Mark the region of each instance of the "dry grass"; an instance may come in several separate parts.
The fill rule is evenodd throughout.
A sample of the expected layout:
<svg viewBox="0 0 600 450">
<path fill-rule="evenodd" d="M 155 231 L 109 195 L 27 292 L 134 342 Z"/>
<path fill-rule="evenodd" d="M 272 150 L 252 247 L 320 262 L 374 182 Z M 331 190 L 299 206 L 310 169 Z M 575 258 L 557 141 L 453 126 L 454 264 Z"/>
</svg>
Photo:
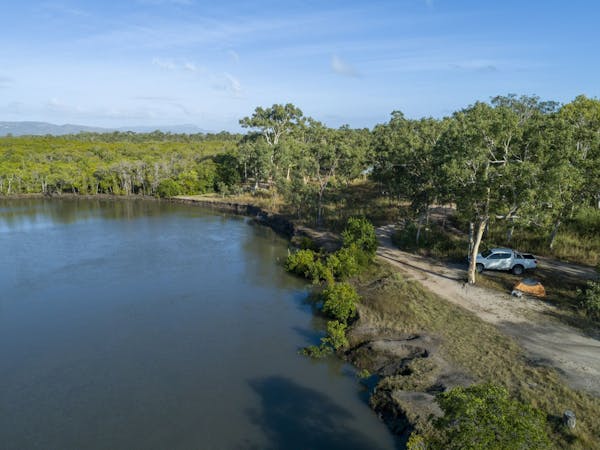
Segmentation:
<svg viewBox="0 0 600 450">
<path fill-rule="evenodd" d="M 449 303 L 427 291 L 416 282 L 407 280 L 384 263 L 377 263 L 357 280 L 358 287 L 363 299 L 362 307 L 370 326 L 390 335 L 397 334 L 426 333 L 441 338 L 440 354 L 449 362 L 479 381 L 496 383 L 507 387 L 514 396 L 544 411 L 549 419 L 550 431 L 557 448 L 568 448 L 585 449 L 600 448 L 600 399 L 571 389 L 563 382 L 555 370 L 545 367 L 537 367 L 529 363 L 517 343 L 512 339 L 500 333 L 494 326 L 483 321 L 470 312 Z M 577 429 L 570 434 L 560 424 L 560 418 L 567 408 L 575 411 L 578 421 Z"/>
</svg>

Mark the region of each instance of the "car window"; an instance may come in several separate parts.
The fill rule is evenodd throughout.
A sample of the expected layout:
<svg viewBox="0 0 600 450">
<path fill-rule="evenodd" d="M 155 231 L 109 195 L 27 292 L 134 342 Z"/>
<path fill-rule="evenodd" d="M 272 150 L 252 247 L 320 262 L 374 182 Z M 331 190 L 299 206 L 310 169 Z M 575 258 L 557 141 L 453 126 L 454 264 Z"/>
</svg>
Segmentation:
<svg viewBox="0 0 600 450">
<path fill-rule="evenodd" d="M 515 256 L 520 259 L 523 259 L 523 256 L 519 253 L 515 253 Z"/>
<path fill-rule="evenodd" d="M 503 258 L 503 254 L 501 253 L 494 253 L 496 254 L 492 254 L 489 258 L 490 259 L 501 259 Z"/>
<path fill-rule="evenodd" d="M 511 257 L 511 254 L 509 253 L 500 253 L 502 254 L 498 254 L 500 255 L 499 259 L 507 259 Z"/>
<path fill-rule="evenodd" d="M 485 258 L 487 258 L 493 253 L 489 250 L 487 250 L 483 252 L 482 255 Z"/>
</svg>

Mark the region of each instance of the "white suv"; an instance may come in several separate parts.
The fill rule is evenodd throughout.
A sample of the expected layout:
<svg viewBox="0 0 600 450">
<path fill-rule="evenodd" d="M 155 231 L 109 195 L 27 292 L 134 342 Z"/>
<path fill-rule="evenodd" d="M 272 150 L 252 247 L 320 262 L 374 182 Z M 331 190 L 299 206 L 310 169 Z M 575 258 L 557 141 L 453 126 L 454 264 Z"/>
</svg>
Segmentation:
<svg viewBox="0 0 600 450">
<path fill-rule="evenodd" d="M 493 248 L 477 255 L 476 262 L 476 268 L 478 272 L 482 272 L 484 270 L 503 270 L 512 271 L 513 274 L 520 275 L 527 269 L 535 269 L 537 266 L 537 261 L 534 256 L 529 254 L 525 255 L 508 248 Z"/>
</svg>

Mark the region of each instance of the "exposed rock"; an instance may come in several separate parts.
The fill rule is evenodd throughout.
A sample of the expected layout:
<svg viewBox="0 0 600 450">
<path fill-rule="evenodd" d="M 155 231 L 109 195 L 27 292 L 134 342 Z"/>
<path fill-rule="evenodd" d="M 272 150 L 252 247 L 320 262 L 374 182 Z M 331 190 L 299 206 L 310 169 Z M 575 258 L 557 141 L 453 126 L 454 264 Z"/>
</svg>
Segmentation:
<svg viewBox="0 0 600 450">
<path fill-rule="evenodd" d="M 574 412 L 570 410 L 566 410 L 563 415 L 563 424 L 567 427 L 572 430 L 575 429 L 576 425 L 576 417 Z"/>
</svg>

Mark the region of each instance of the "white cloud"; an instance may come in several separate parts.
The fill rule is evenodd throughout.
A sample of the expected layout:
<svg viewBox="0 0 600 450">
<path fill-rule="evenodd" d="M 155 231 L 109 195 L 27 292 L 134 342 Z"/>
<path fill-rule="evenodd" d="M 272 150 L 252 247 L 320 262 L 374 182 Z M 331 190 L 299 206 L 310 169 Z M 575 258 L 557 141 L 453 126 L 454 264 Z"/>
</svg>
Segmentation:
<svg viewBox="0 0 600 450">
<path fill-rule="evenodd" d="M 194 63 L 188 61 L 183 63 L 183 67 L 182 68 L 187 71 L 194 72 L 198 72 L 199 70 L 198 66 Z"/>
<path fill-rule="evenodd" d="M 343 76 L 354 77 L 358 77 L 359 75 L 358 71 L 352 66 L 346 62 L 342 60 L 339 56 L 333 54 L 331 61 L 331 69 L 336 73 Z"/>
<path fill-rule="evenodd" d="M 171 59 L 165 59 L 156 57 L 152 59 L 152 64 L 164 69 L 171 71 L 183 71 L 195 73 L 199 73 L 204 72 L 204 69 L 193 62 L 189 61 L 181 61 L 177 62 Z"/>
<path fill-rule="evenodd" d="M 241 84 L 239 80 L 235 77 L 232 75 L 228 73 L 224 73 L 224 76 L 227 81 L 229 85 L 229 89 L 233 92 L 235 96 L 240 96 L 242 92 Z"/>
<path fill-rule="evenodd" d="M 154 58 L 151 63 L 161 68 L 169 70 L 174 70 L 178 67 L 176 65 L 173 61 L 169 60 L 165 60 L 160 58 Z"/>
</svg>

